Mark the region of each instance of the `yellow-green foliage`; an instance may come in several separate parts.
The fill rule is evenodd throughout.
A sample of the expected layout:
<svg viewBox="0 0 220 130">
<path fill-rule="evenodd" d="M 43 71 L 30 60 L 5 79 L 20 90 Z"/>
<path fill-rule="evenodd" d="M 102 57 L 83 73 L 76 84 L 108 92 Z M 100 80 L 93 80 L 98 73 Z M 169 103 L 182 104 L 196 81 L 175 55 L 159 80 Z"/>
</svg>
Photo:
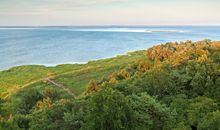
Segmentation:
<svg viewBox="0 0 220 130">
<path fill-rule="evenodd" d="M 59 65 L 55 67 L 48 67 L 36 65 L 31 65 L 15 67 L 8 70 L 2 71 L 0 71 L 0 96 L 2 97 L 6 97 L 11 94 L 16 92 L 24 87 L 27 87 L 39 82 L 42 82 L 47 77 L 51 77 L 56 81 L 63 84 L 71 89 L 73 89 L 78 94 L 82 93 L 85 89 L 85 87 L 89 82 L 92 79 L 98 79 L 104 76 L 106 76 L 110 73 L 116 70 L 120 67 L 136 61 L 136 60 L 145 58 L 144 57 L 144 51 L 136 51 L 138 52 L 133 52 L 128 55 L 123 55 L 112 58 L 94 61 L 90 61 L 89 63 L 85 64 L 73 64 Z"/>
<path fill-rule="evenodd" d="M 201 63 L 201 62 L 205 62 L 208 58 L 210 48 L 211 49 L 215 50 L 220 48 L 220 42 L 217 42 L 208 40 L 205 40 L 192 43 L 194 42 L 188 41 L 183 43 L 177 44 L 179 43 L 168 43 L 164 45 L 158 45 L 151 48 L 147 50 L 146 55 L 148 59 L 153 61 L 156 62 L 167 62 L 173 65 L 173 66 L 177 66 L 189 60 L 195 60 Z"/>
<path fill-rule="evenodd" d="M 139 74 L 140 73 L 146 73 L 144 72 L 156 69 L 154 70 L 160 70 L 168 65 L 170 65 L 175 68 L 176 68 L 188 62 L 195 62 L 199 64 L 207 62 L 209 60 L 211 60 L 210 55 L 213 54 L 213 51 L 219 51 L 220 49 L 220 42 L 218 41 L 204 40 L 203 41 L 199 41 L 195 42 L 189 41 L 177 43 L 178 42 L 171 42 L 164 44 L 154 46 L 151 48 L 147 49 L 145 59 L 139 60 L 136 64 L 134 63 L 131 65 L 124 68 L 118 70 L 109 75 L 108 78 L 99 83 L 98 86 L 108 86 L 108 84 L 117 84 L 119 81 L 129 79 L 129 78 Z"/>
<path fill-rule="evenodd" d="M 3 97 L 7 97 L 10 93 L 18 90 L 21 88 L 26 86 L 27 85 L 42 79 L 46 77 L 50 77 L 54 75 L 56 75 L 67 72 L 72 71 L 81 67 L 78 65 L 65 65 L 54 67 L 49 67 L 34 65 L 30 65 L 28 66 L 21 66 L 12 68 L 8 70 L 2 71 L 0 73 L 0 96 Z M 83 68 L 83 65 L 82 66 Z"/>
</svg>

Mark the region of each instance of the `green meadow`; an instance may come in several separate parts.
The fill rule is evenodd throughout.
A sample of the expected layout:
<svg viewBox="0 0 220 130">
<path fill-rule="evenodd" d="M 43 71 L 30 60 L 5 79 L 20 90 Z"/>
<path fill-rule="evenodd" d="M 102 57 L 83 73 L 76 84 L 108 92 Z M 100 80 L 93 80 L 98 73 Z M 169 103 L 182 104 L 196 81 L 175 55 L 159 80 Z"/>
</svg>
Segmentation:
<svg viewBox="0 0 220 130">
<path fill-rule="evenodd" d="M 59 65 L 55 67 L 48 67 L 36 65 L 31 65 L 15 67 L 8 70 L 2 71 L 0 73 L 0 96 L 5 98 L 21 89 L 31 86 L 35 86 L 35 84 L 39 85 L 39 83 L 41 84 L 45 84 L 44 81 L 45 78 L 52 77 L 55 81 L 64 85 L 76 93 L 76 95 L 80 95 L 85 89 L 86 85 L 88 84 L 91 79 L 97 79 L 106 76 L 120 68 L 130 63 L 135 62 L 139 60 L 144 58 L 144 51 L 138 51 L 136 52 L 128 53 L 127 55 L 123 55 L 112 58 L 104 59 L 103 60 L 91 61 L 86 64 L 73 64 Z"/>
</svg>

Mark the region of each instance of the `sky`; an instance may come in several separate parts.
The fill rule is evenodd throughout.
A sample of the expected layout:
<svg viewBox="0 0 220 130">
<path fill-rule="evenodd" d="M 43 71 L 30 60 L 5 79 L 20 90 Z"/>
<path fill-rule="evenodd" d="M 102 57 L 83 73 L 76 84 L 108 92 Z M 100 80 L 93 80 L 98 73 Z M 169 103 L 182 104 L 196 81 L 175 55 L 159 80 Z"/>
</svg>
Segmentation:
<svg viewBox="0 0 220 130">
<path fill-rule="evenodd" d="M 220 25 L 220 0 L 0 0 L 0 26 L 39 26 L 72 25 Z"/>
</svg>

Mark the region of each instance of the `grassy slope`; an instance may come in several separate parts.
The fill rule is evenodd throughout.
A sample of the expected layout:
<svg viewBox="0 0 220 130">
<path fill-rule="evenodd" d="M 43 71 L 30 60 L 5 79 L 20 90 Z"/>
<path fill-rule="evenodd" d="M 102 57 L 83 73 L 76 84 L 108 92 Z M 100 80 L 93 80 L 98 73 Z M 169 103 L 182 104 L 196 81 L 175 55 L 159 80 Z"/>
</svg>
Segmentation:
<svg viewBox="0 0 220 130">
<path fill-rule="evenodd" d="M 96 61 L 92 61 L 87 64 L 81 65 L 77 64 L 69 65 L 60 65 L 55 67 L 33 66 L 25 66 L 15 67 L 11 69 L 4 71 L 0 72 L 0 96 L 2 97 L 6 97 L 11 94 L 16 92 L 25 86 L 26 87 L 35 87 L 40 88 L 44 87 L 51 86 L 41 80 L 52 75 L 55 76 L 53 80 L 57 82 L 62 84 L 70 89 L 77 95 L 81 94 L 84 90 L 86 86 L 91 79 L 98 79 L 111 73 L 118 69 L 118 68 L 128 64 L 139 60 L 144 58 L 144 51 L 136 51 L 138 52 L 129 53 L 129 55 L 125 55 L 119 56 L 112 58 L 101 60 Z"/>
<path fill-rule="evenodd" d="M 0 74 L 0 95 L 1 97 L 5 97 L 9 95 L 12 92 L 18 90 L 22 87 L 27 84 L 41 79 L 49 76 L 50 75 L 56 75 L 67 72 L 75 70 L 83 67 L 85 65 L 63 65 L 55 67 L 49 67 L 33 65 L 28 65 L 30 66 L 25 66 L 15 67 L 11 69 L 5 71 L 1 71 Z"/>
</svg>

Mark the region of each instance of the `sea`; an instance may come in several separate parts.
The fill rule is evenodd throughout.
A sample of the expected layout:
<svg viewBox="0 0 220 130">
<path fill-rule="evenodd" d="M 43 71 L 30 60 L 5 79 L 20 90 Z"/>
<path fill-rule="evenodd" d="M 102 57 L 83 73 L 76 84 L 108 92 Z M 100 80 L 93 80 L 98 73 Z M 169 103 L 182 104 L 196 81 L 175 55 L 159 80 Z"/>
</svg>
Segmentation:
<svg viewBox="0 0 220 130">
<path fill-rule="evenodd" d="M 4 26 L 0 26 L 0 70 L 8 69 L 15 66 L 26 65 L 36 65 L 55 66 L 59 64 L 87 63 L 88 61 L 102 59 L 124 54 L 137 50 L 143 50 L 156 45 L 168 42 L 192 40 L 193 41 L 204 40 L 202 39 L 220 40 L 220 26 L 42 26 L 9 26 L 11 27 Z"/>
</svg>

